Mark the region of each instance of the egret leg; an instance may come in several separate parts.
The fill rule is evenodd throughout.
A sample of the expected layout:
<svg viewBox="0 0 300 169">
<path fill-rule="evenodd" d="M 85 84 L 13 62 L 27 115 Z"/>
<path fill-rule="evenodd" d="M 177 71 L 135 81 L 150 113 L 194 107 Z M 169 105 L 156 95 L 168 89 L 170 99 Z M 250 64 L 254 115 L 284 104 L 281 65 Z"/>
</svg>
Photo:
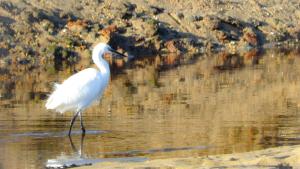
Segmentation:
<svg viewBox="0 0 300 169">
<path fill-rule="evenodd" d="M 79 115 L 80 115 L 80 122 L 83 135 L 85 134 L 85 128 L 83 124 L 82 113 L 81 111 Z"/>
<path fill-rule="evenodd" d="M 79 110 L 77 113 L 76 111 L 76 113 L 73 117 L 70 124 L 70 127 L 68 135 L 70 136 L 71 135 L 71 131 L 74 123 L 77 117 L 80 112 Z"/>
</svg>

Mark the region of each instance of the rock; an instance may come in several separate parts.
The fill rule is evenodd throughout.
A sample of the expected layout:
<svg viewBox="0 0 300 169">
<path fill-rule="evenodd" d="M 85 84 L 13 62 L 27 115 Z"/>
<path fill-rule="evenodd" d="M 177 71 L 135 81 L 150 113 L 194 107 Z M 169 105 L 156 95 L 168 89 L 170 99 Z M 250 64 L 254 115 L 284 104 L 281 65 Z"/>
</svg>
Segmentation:
<svg viewBox="0 0 300 169">
<path fill-rule="evenodd" d="M 221 42 L 223 43 L 227 40 L 229 39 L 228 36 L 228 34 L 223 31 L 217 31 L 216 34 L 217 39 Z"/>
<path fill-rule="evenodd" d="M 88 25 L 87 21 L 83 20 L 78 20 L 74 21 L 68 21 L 65 27 L 71 31 L 79 33 L 86 29 L 88 26 Z"/>
<path fill-rule="evenodd" d="M 96 32 L 91 32 L 86 35 L 84 40 L 90 43 L 93 43 L 97 41 L 97 36 Z"/>
<path fill-rule="evenodd" d="M 178 45 L 174 40 L 170 40 L 170 41 L 165 42 L 165 47 L 167 48 L 168 52 L 172 53 L 176 53 L 180 52 L 179 47 L 178 49 Z"/>
<path fill-rule="evenodd" d="M 129 2 L 126 2 L 122 4 L 127 8 L 128 11 L 134 11 L 137 7 L 137 5 Z"/>
<path fill-rule="evenodd" d="M 150 6 L 150 10 L 153 15 L 157 15 L 163 13 L 165 9 L 163 8 L 158 7 L 154 6 Z"/>
<path fill-rule="evenodd" d="M 254 46 L 258 46 L 258 38 L 256 34 L 253 30 L 252 28 L 248 27 L 247 27 L 243 29 L 243 35 L 242 40 L 246 41 L 247 42 L 251 45 Z"/>
<path fill-rule="evenodd" d="M 153 37 L 157 32 L 157 24 L 155 20 L 153 19 L 149 19 L 145 21 L 141 20 L 142 19 L 132 20 L 133 27 L 136 31 L 137 32 L 142 32 L 140 33 L 146 37 Z"/>
<path fill-rule="evenodd" d="M 290 35 L 294 38 L 298 40 L 300 39 L 300 25 L 294 28 L 289 29 L 288 31 Z"/>
<path fill-rule="evenodd" d="M 181 12 L 179 12 L 176 14 L 179 19 L 183 19 L 184 18 L 184 14 Z"/>
<path fill-rule="evenodd" d="M 61 11 L 59 14 L 59 18 L 61 18 L 68 21 L 74 20 L 72 21 L 77 20 L 80 19 L 73 14 L 74 13 L 63 11 Z"/>
<path fill-rule="evenodd" d="M 134 16 L 136 16 L 135 10 L 137 6 L 135 5 L 137 4 L 133 4 L 129 2 L 127 2 L 123 3 L 123 4 L 126 9 L 123 13 L 121 18 L 125 20 L 129 20 L 130 19 Z"/>
<path fill-rule="evenodd" d="M 50 34 L 52 34 L 54 30 L 54 26 L 53 23 L 47 20 L 43 20 L 43 22 L 42 20 L 40 24 L 44 30 L 45 31 L 49 33 Z"/>
<path fill-rule="evenodd" d="M 5 57 L 9 54 L 9 50 L 6 48 L 0 46 L 0 57 Z"/>
<path fill-rule="evenodd" d="M 75 56 L 76 56 L 74 52 L 73 51 L 66 48 L 64 48 L 60 46 L 57 46 L 53 47 L 53 56 L 51 56 L 55 58 L 53 59 L 57 62 L 61 62 L 65 60 L 71 61 L 75 61 Z"/>
<path fill-rule="evenodd" d="M 200 15 L 192 15 L 188 17 L 188 20 L 192 22 L 195 22 L 203 20 L 203 17 Z"/>
<path fill-rule="evenodd" d="M 254 18 L 249 18 L 248 21 L 251 25 L 257 28 L 258 28 L 258 27 L 263 25 L 263 22 L 260 21 Z"/>
<path fill-rule="evenodd" d="M 65 21 L 60 18 L 58 13 L 52 12 L 53 11 L 48 11 L 40 9 L 37 9 L 36 12 L 33 13 L 33 17 L 37 19 L 38 21 L 47 20 L 53 23 L 54 26 L 55 24 L 55 27 L 59 27 L 61 25 L 65 23 Z"/>
<path fill-rule="evenodd" d="M 7 11 L 12 12 L 17 9 L 16 8 L 15 6 L 14 6 L 12 2 L 6 2 L 2 1 L 1 3 L 0 1 L 0 7 Z"/>
<path fill-rule="evenodd" d="M 204 26 L 205 27 L 206 27 L 210 30 L 215 30 L 219 29 L 221 25 L 221 21 L 218 17 L 214 16 L 205 16 L 202 21 Z"/>
<path fill-rule="evenodd" d="M 37 21 L 37 18 L 34 17 L 32 12 L 26 11 L 25 10 L 21 16 L 23 21 L 24 20 L 26 23 L 30 24 Z"/>
<path fill-rule="evenodd" d="M 275 30 L 273 31 L 268 33 L 266 37 L 269 42 L 281 42 L 287 39 L 287 33 L 285 32 L 280 32 Z"/>
<path fill-rule="evenodd" d="M 23 58 L 24 59 L 20 59 L 18 62 L 19 64 L 24 65 L 31 63 L 30 62 L 30 60 Z"/>
<path fill-rule="evenodd" d="M 87 49 L 83 50 L 83 52 L 81 53 L 81 57 L 84 58 L 89 58 L 91 55 L 91 51 Z"/>
<path fill-rule="evenodd" d="M 236 54 L 238 51 L 238 43 L 235 41 L 230 41 L 230 43 L 226 44 L 226 49 L 231 53 Z"/>
<path fill-rule="evenodd" d="M 245 23 L 244 23 L 240 20 L 236 18 L 229 16 L 228 16 L 224 15 L 226 16 L 221 16 L 221 22 L 226 23 L 233 26 L 238 28 L 241 29 L 244 27 Z"/>
<path fill-rule="evenodd" d="M 113 33 L 117 32 L 118 29 L 116 25 L 111 25 L 99 31 L 99 33 L 102 37 L 101 41 L 102 40 L 104 42 L 108 42 L 111 38 Z"/>
</svg>

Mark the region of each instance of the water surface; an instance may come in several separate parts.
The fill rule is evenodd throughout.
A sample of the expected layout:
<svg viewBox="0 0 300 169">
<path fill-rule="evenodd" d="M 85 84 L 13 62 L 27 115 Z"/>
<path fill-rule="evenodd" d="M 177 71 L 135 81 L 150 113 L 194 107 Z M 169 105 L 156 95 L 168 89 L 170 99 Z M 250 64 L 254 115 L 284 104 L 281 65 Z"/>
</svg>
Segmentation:
<svg viewBox="0 0 300 169">
<path fill-rule="evenodd" d="M 232 55 L 225 53 L 214 55 L 192 56 L 180 56 L 174 55 L 162 56 L 146 59 L 135 60 L 124 68 L 113 68 L 112 80 L 101 101 L 90 108 L 83 114 L 87 132 L 86 136 L 82 139 L 79 122 L 76 122 L 71 140 L 67 137 L 67 133 L 72 113 L 60 114 L 45 110 L 44 106 L 47 95 L 52 89 L 53 82 L 60 82 L 71 74 L 89 65 L 90 61 L 83 60 L 75 66 L 61 65 L 59 69 L 51 64 L 46 64 L 41 67 L 29 67 L 25 65 L 9 68 L 1 68 L 0 83 L 0 168 L 44 168 L 49 160 L 62 159 L 69 160 L 83 158 L 91 160 L 136 160 L 148 158 L 162 158 L 200 156 L 204 155 L 243 152 L 284 145 L 300 144 L 300 115 L 299 111 L 300 95 L 300 56 L 297 50 L 292 51 L 276 49 L 264 52 L 253 51 L 240 55 Z"/>
</svg>

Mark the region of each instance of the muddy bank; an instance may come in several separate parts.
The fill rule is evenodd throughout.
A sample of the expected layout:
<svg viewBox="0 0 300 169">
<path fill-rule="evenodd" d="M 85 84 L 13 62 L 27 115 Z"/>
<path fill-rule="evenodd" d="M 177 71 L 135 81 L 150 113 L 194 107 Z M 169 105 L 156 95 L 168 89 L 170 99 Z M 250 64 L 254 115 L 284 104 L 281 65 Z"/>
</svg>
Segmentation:
<svg viewBox="0 0 300 169">
<path fill-rule="evenodd" d="M 299 22 L 300 18 L 300 3 L 296 0 L 267 0 L 258 2 L 254 0 L 248 1 L 223 1 L 219 0 L 209 1 L 203 0 L 199 1 L 193 0 L 184 1 L 164 0 L 138 1 L 115 1 L 107 0 L 103 1 L 85 0 L 78 2 L 70 1 L 8 0 L 2 0 L 0 4 L 0 64 L 2 68 L 13 64 L 37 66 L 47 61 L 75 63 L 81 58 L 90 57 L 90 47 L 96 42 L 108 42 L 115 48 L 131 57 L 140 58 L 165 53 L 204 53 L 214 51 L 226 50 L 233 53 L 262 47 L 268 44 L 297 44 L 300 34 Z"/>
<path fill-rule="evenodd" d="M 150 160 L 143 162 L 111 162 L 97 163 L 90 166 L 78 167 L 78 169 L 92 169 L 101 168 L 114 169 L 119 168 L 142 169 L 147 169 L 151 168 L 160 169 L 179 169 L 183 168 L 187 169 L 198 168 L 265 168 L 272 169 L 276 168 L 281 169 L 285 169 L 300 168 L 300 162 L 299 160 L 300 156 L 300 146 L 286 146 L 284 147 L 272 148 L 264 150 L 257 151 L 245 153 L 230 154 L 222 155 L 217 155 L 201 157 L 180 158 L 166 159 L 162 159 Z"/>
</svg>

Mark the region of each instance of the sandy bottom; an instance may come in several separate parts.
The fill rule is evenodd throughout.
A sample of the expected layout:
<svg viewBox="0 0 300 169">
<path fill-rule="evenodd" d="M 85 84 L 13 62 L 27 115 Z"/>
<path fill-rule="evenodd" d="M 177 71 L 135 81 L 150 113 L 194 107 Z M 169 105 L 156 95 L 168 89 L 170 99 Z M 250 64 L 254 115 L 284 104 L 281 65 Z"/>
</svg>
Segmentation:
<svg viewBox="0 0 300 169">
<path fill-rule="evenodd" d="M 87 169 L 106 168 L 108 169 L 125 168 L 141 169 L 146 168 L 168 168 L 166 169 L 174 168 L 178 169 L 203 168 L 279 168 L 281 169 L 300 168 L 300 146 L 283 146 L 285 147 L 280 147 L 250 152 L 242 153 L 219 155 L 208 156 L 200 157 L 178 158 L 162 159 L 149 160 L 144 162 L 111 162 L 97 163 L 90 166 L 78 167 L 81 169 Z"/>
</svg>

